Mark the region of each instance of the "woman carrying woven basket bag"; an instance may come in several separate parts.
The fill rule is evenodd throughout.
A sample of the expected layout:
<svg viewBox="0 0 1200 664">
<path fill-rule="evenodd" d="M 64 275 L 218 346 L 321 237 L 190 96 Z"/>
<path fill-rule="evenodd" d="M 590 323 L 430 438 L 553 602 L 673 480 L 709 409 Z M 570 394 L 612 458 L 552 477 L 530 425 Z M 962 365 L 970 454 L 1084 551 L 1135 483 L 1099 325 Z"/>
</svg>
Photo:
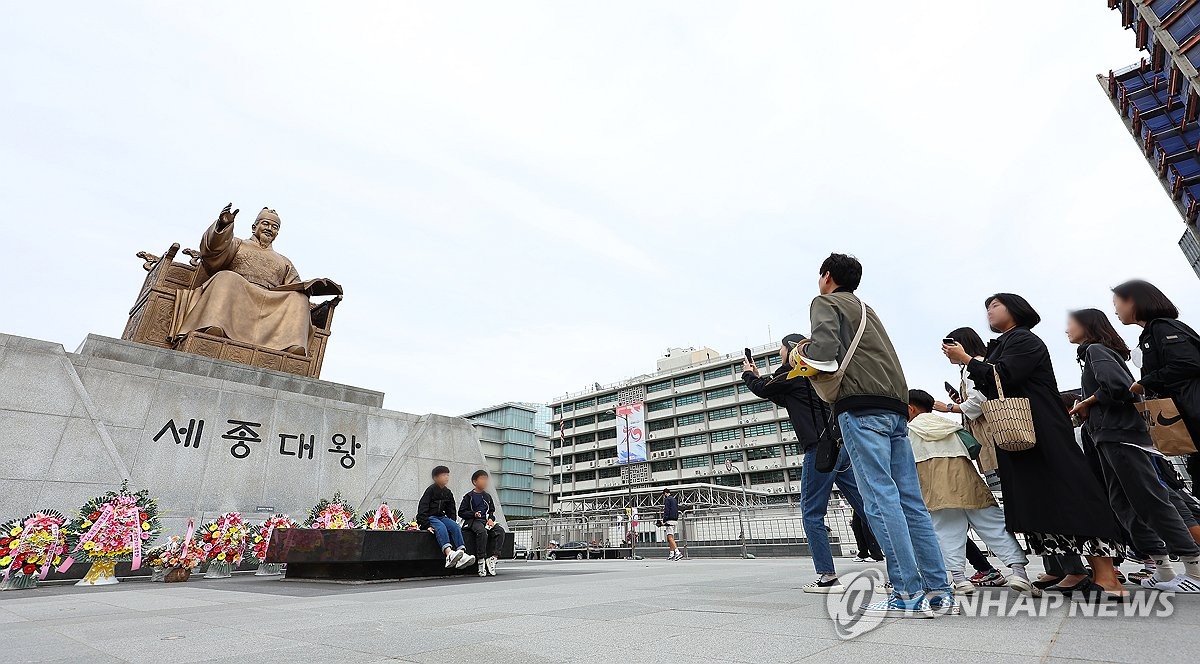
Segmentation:
<svg viewBox="0 0 1200 664">
<path fill-rule="evenodd" d="M 1030 330 L 1040 322 L 1040 316 L 1022 296 L 1002 292 L 985 300 L 989 328 L 1001 335 L 988 345 L 986 357 L 972 357 L 957 344 L 942 347 L 949 360 L 964 364 L 977 388 L 991 401 L 1003 395 L 1014 399 L 1028 399 L 1036 438 L 1034 446 L 1020 451 L 997 450 L 998 472 L 1001 482 L 1007 529 L 1024 535 L 1032 553 L 1053 558 L 1047 566 L 1053 569 L 1086 555 L 1094 571 L 1090 580 L 1085 571 L 1069 563 L 1062 577 L 1039 580 L 1051 590 L 1088 592 L 1094 589 L 1093 583 L 1115 594 L 1123 588 L 1116 577 L 1111 558 L 1121 551 L 1120 535 L 1105 492 L 1075 440 L 1070 418 L 1059 397 L 1059 391 L 1047 346 Z"/>
</svg>

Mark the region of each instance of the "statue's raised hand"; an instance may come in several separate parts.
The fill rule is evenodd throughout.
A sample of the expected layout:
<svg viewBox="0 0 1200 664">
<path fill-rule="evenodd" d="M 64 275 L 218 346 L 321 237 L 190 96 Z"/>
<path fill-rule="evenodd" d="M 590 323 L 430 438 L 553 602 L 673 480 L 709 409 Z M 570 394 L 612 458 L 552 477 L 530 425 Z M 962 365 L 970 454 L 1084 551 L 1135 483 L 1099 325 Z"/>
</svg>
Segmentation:
<svg viewBox="0 0 1200 664">
<path fill-rule="evenodd" d="M 218 229 L 223 229 L 233 224 L 237 215 L 240 210 L 232 209 L 232 203 L 229 203 L 224 207 L 219 216 L 217 222 Z"/>
</svg>

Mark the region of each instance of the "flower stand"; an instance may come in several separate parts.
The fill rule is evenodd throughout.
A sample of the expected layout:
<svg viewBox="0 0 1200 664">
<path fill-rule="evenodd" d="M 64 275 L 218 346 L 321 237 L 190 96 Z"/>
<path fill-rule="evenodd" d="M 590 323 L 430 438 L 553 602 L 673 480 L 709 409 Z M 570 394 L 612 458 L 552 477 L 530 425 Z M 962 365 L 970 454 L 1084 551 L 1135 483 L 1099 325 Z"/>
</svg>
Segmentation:
<svg viewBox="0 0 1200 664">
<path fill-rule="evenodd" d="M 97 560 L 92 563 L 88 571 L 83 578 L 74 585 L 78 586 L 94 586 L 111 585 L 120 583 L 115 574 L 115 561 L 110 559 L 106 560 Z"/>
<path fill-rule="evenodd" d="M 231 576 L 233 565 L 227 561 L 212 560 L 203 578 L 208 579 L 229 578 Z"/>
<path fill-rule="evenodd" d="M 254 576 L 277 576 L 282 574 L 283 563 L 260 563 L 260 564 Z"/>
<path fill-rule="evenodd" d="M 178 567 L 174 568 L 170 568 L 166 573 L 163 581 L 167 583 L 185 582 L 190 578 L 191 570 L 185 567 Z"/>
<path fill-rule="evenodd" d="M 38 580 L 37 575 L 11 575 L 0 583 L 0 591 L 26 589 L 35 587 Z"/>
<path fill-rule="evenodd" d="M 160 566 L 156 566 L 151 569 L 152 572 L 150 580 L 152 582 L 163 582 L 165 578 L 166 574 L 166 570 Z"/>
</svg>

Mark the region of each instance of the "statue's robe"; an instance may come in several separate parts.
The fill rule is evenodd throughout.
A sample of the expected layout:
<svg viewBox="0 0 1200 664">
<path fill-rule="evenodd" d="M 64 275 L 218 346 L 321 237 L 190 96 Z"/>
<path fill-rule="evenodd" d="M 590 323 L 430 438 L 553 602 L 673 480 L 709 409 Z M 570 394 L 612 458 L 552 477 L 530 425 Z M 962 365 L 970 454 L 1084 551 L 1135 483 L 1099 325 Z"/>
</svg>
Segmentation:
<svg viewBox="0 0 1200 664">
<path fill-rule="evenodd" d="M 219 231 L 215 222 L 204 234 L 200 247 L 201 268 L 210 276 L 198 289 L 180 292 L 177 298 L 173 327 L 175 336 L 217 327 L 230 339 L 270 349 L 285 350 L 302 354 L 307 352 L 311 330 L 310 305 L 306 287 L 290 260 L 271 249 L 262 247 L 252 239 L 244 240 L 234 237 L 232 223 Z"/>
</svg>

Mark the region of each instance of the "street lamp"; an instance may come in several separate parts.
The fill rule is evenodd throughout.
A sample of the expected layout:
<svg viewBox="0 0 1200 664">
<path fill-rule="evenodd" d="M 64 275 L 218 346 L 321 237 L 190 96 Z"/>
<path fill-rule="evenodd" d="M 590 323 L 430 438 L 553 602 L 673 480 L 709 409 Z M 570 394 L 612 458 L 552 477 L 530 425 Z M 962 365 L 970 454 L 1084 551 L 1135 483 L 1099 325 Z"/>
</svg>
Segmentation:
<svg viewBox="0 0 1200 664">
<path fill-rule="evenodd" d="M 742 559 L 749 559 L 752 557 L 747 552 L 747 548 L 745 526 L 743 519 L 743 511 L 747 505 L 747 499 L 745 481 L 742 475 L 742 471 L 736 467 L 732 460 L 727 458 L 725 464 L 727 472 L 737 471 L 742 498 L 742 505 L 739 509 L 739 527 L 740 529 L 739 538 L 741 542 L 742 554 Z"/>
<path fill-rule="evenodd" d="M 637 536 L 634 525 L 634 518 L 636 510 L 632 488 L 633 477 L 631 468 L 627 468 L 626 476 L 627 494 L 629 509 L 629 535 L 631 551 L 629 559 L 637 561 L 636 548 Z M 615 409 L 610 409 L 605 412 L 624 419 L 624 426 L 623 431 L 626 455 L 626 467 L 630 465 L 632 457 L 631 452 L 630 429 L 628 415 L 620 413 Z"/>
</svg>

